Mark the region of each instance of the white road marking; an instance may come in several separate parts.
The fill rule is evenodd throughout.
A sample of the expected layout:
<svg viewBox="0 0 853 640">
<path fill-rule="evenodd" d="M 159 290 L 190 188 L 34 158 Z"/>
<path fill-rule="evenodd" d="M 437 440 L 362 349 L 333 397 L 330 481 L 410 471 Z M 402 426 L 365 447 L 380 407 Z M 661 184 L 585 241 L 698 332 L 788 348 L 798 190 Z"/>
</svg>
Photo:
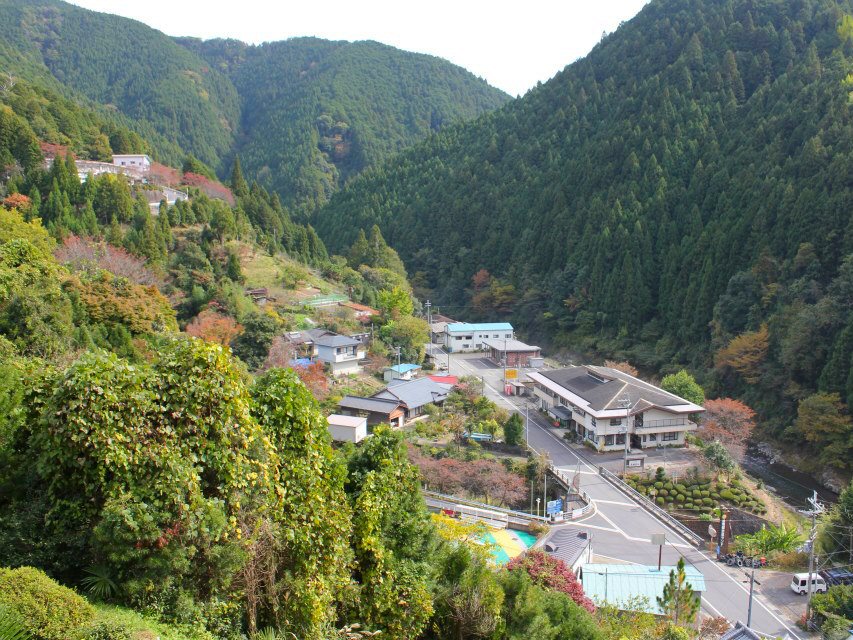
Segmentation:
<svg viewBox="0 0 853 640">
<path fill-rule="evenodd" d="M 597 504 L 608 504 L 628 507 L 635 508 L 641 508 L 639 504 L 607 500 L 597 499 L 592 500 Z"/>
<path fill-rule="evenodd" d="M 601 526 L 597 525 L 593 525 L 584 523 L 582 528 L 587 528 L 605 531 L 615 533 L 622 533 L 620 530 Z"/>
</svg>

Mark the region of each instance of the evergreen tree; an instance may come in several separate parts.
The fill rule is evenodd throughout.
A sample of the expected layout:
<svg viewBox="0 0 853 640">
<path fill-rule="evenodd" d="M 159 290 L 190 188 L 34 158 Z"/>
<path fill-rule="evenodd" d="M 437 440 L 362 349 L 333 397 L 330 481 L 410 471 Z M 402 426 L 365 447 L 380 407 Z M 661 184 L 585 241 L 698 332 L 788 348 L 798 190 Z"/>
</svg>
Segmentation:
<svg viewBox="0 0 853 640">
<path fill-rule="evenodd" d="M 230 184 L 232 191 L 237 198 L 245 198 L 249 192 L 249 188 L 247 183 L 243 176 L 239 155 L 234 157 L 235 158 L 231 173 Z"/>
<path fill-rule="evenodd" d="M 685 561 L 683 557 L 678 560 L 677 567 L 670 572 L 669 582 L 664 587 L 662 596 L 657 597 L 657 603 L 664 614 L 671 617 L 675 625 L 688 625 L 693 623 L 699 610 L 699 599 L 687 581 L 685 569 Z"/>
</svg>

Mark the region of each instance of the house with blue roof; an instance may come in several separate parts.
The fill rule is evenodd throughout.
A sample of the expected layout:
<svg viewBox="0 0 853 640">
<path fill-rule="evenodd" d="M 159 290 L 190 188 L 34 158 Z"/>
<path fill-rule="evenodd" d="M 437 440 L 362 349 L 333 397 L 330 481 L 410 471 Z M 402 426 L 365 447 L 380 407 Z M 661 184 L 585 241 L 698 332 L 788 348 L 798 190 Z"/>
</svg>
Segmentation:
<svg viewBox="0 0 853 640">
<path fill-rule="evenodd" d="M 410 380 L 414 378 L 421 369 L 420 365 L 409 363 L 402 363 L 387 368 L 384 372 L 384 381 L 389 382 L 392 380 Z"/>
<path fill-rule="evenodd" d="M 627 611 L 639 611 L 661 616 L 665 614 L 658 604 L 657 598 L 663 596 L 664 587 L 669 581 L 671 572 L 678 569 L 673 566 L 663 566 L 627 565 L 589 563 L 581 567 L 581 580 L 584 592 L 596 605 L 608 604 Z M 701 607 L 701 598 L 706 586 L 703 574 L 692 565 L 685 565 L 686 582 L 690 585 Z"/>
<path fill-rule="evenodd" d="M 514 338 L 514 330 L 510 323 L 501 322 L 497 323 L 451 323 L 446 326 L 444 334 L 444 348 L 450 353 L 484 351 L 487 347 L 483 340 L 493 339 L 509 340 Z"/>
</svg>

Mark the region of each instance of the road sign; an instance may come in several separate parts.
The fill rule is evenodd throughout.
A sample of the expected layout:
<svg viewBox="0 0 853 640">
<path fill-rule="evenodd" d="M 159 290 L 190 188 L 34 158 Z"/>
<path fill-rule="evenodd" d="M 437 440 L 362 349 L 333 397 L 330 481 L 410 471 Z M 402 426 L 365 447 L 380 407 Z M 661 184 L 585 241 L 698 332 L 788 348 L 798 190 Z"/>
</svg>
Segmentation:
<svg viewBox="0 0 853 640">
<path fill-rule="evenodd" d="M 556 499 L 558 500 L 548 501 L 547 503 L 546 514 L 554 514 L 562 512 L 563 503 L 562 499 Z"/>
<path fill-rule="evenodd" d="M 663 533 L 651 534 L 651 544 L 659 546 L 666 544 L 665 534 Z"/>
<path fill-rule="evenodd" d="M 508 380 L 513 379 L 517 379 L 518 375 L 518 370 L 516 369 L 506 369 L 505 374 L 505 378 Z"/>
</svg>

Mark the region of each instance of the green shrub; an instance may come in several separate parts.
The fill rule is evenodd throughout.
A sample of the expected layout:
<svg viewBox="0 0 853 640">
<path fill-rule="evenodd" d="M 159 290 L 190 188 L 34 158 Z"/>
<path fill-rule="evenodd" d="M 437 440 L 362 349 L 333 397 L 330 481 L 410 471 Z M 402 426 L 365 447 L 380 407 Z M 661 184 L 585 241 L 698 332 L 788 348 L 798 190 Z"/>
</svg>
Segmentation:
<svg viewBox="0 0 853 640">
<path fill-rule="evenodd" d="M 659 490 L 663 488 L 664 487 L 664 483 L 661 481 L 657 481 L 654 483 L 654 487 Z"/>
<path fill-rule="evenodd" d="M 693 509 L 694 505 L 692 502 L 685 502 L 683 506 L 686 509 Z"/>
<path fill-rule="evenodd" d="M 656 497 L 656 503 L 660 506 L 664 506 L 665 502 L 663 498 L 662 497 L 658 497 L 657 499 Z"/>
<path fill-rule="evenodd" d="M 717 501 L 720 500 L 721 497 L 719 493 L 715 491 L 716 492 L 711 492 L 710 496 L 713 500 Z"/>
<path fill-rule="evenodd" d="M 720 482 L 717 482 L 715 486 L 718 492 L 722 492 L 723 490 L 727 489 L 727 487 L 724 483 Z"/>
<path fill-rule="evenodd" d="M 86 633 L 81 636 L 82 640 L 133 640 L 134 634 L 132 630 L 126 626 L 117 622 L 111 621 L 100 621 L 89 629 Z"/>
<path fill-rule="evenodd" d="M 667 497 L 671 494 L 670 493 L 669 491 L 665 489 L 661 489 L 658 493 L 659 493 L 659 495 L 666 498 Z"/>
<path fill-rule="evenodd" d="M 659 481 L 663 481 L 665 478 L 665 471 L 663 467 L 657 467 L 655 474 L 655 480 Z"/>
<path fill-rule="evenodd" d="M 704 498 L 709 498 L 711 494 L 710 495 L 710 491 L 706 490 L 702 490 L 701 493 L 701 497 Z"/>
<path fill-rule="evenodd" d="M 37 569 L 28 566 L 16 569 L 0 569 L 0 604 L 5 605 L 21 617 L 29 634 L 36 640 L 65 640 L 89 624 L 95 618 L 95 610 L 86 600 L 70 589 L 62 586 Z"/>
<path fill-rule="evenodd" d="M 684 494 L 687 490 L 686 486 L 680 483 L 675 485 L 676 490 L 680 493 Z"/>
<path fill-rule="evenodd" d="M 721 491 L 720 492 L 720 497 L 725 500 L 734 501 L 735 499 L 735 494 L 731 491 L 729 489 L 725 489 Z"/>
<path fill-rule="evenodd" d="M 680 503 L 686 502 L 685 501 L 685 496 L 682 494 L 678 494 L 676 497 L 676 501 Z"/>
<path fill-rule="evenodd" d="M 702 504 L 706 506 L 711 506 L 715 503 L 714 502 L 710 497 L 703 497 L 702 500 Z"/>
<path fill-rule="evenodd" d="M 691 492 L 694 499 L 697 498 L 701 498 L 701 490 L 697 489 L 693 489 Z"/>
<path fill-rule="evenodd" d="M 669 481 L 668 481 L 664 484 L 664 488 L 665 488 L 668 490 L 672 490 L 674 487 L 673 483 Z"/>
</svg>

